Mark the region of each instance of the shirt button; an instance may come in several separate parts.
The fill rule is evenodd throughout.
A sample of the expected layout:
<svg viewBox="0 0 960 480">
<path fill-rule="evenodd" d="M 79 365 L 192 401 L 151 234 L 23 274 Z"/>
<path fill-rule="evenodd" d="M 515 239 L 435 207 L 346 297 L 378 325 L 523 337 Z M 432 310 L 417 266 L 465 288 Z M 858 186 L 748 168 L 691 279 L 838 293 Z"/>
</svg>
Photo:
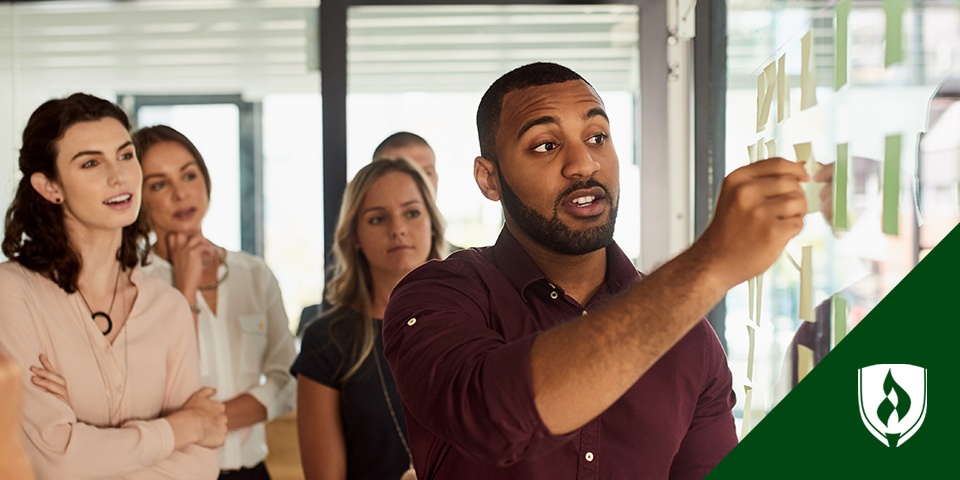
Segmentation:
<svg viewBox="0 0 960 480">
<path fill-rule="evenodd" d="M 552 291 L 550 294 L 551 299 L 556 299 L 558 298 L 558 294 L 556 291 Z"/>
<path fill-rule="evenodd" d="M 592 462 L 594 459 L 594 455 L 592 452 L 588 452 L 585 454 L 585 458 L 587 462 Z"/>
<path fill-rule="evenodd" d="M 412 326 L 416 324 L 417 320 L 416 318 L 412 318 L 408 320 L 407 323 L 408 326 Z"/>
<path fill-rule="evenodd" d="M 587 316 L 588 314 L 589 313 L 585 310 L 583 311 L 582 312 L 582 316 Z"/>
</svg>

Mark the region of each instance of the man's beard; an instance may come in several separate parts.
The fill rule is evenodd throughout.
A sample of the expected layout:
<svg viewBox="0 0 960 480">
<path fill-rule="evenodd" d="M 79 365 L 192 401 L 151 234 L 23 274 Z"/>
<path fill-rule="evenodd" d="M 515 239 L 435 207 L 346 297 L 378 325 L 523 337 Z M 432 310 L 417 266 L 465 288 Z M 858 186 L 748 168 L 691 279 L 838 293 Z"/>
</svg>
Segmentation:
<svg viewBox="0 0 960 480">
<path fill-rule="evenodd" d="M 520 229 L 535 242 L 556 253 L 567 255 L 582 255 L 607 247 L 612 243 L 617 213 L 617 207 L 606 186 L 592 179 L 577 184 L 557 196 L 552 217 L 548 219 L 524 203 L 509 186 L 499 168 L 497 172 L 501 187 L 501 198 L 504 208 Z M 599 187 L 604 190 L 606 199 L 610 202 L 611 206 L 606 224 L 582 230 L 572 230 L 559 219 L 558 213 L 563 199 L 576 190 L 591 187 Z"/>
</svg>

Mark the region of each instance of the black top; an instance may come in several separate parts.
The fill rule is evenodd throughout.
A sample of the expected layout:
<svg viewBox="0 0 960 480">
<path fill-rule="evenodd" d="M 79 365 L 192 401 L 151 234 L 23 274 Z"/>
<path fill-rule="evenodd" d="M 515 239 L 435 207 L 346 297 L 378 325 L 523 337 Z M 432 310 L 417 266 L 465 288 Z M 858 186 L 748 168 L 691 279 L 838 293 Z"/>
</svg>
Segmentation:
<svg viewBox="0 0 960 480">
<path fill-rule="evenodd" d="M 382 320 L 374 320 L 376 335 L 374 350 L 354 375 L 343 383 L 342 378 L 350 363 L 350 358 L 360 315 L 351 309 L 338 313 L 325 314 L 311 323 L 305 330 L 300 353 L 291 369 L 293 375 L 303 375 L 307 378 L 340 391 L 341 417 L 347 452 L 347 480 L 397 480 L 408 467 L 408 457 L 398 435 L 385 400 L 373 356 L 379 357 L 389 395 L 401 427 L 406 435 L 401 406 L 394 379 L 384 358 L 381 333 Z M 303 451 L 300 455 L 311 455 L 313 452 Z"/>
</svg>

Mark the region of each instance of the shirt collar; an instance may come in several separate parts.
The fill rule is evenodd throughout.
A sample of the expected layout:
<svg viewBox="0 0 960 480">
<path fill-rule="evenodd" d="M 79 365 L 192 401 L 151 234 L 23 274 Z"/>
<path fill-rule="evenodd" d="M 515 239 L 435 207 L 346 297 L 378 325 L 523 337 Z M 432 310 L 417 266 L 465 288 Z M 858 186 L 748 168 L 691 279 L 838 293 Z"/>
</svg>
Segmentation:
<svg viewBox="0 0 960 480">
<path fill-rule="evenodd" d="M 516 290 L 522 293 L 533 284 L 539 281 L 549 281 L 505 225 L 493 247 L 493 260 L 498 269 L 504 274 Z M 604 291 L 614 295 L 642 278 L 632 262 L 614 241 L 606 249 L 607 268 L 604 284 L 599 293 Z"/>
</svg>

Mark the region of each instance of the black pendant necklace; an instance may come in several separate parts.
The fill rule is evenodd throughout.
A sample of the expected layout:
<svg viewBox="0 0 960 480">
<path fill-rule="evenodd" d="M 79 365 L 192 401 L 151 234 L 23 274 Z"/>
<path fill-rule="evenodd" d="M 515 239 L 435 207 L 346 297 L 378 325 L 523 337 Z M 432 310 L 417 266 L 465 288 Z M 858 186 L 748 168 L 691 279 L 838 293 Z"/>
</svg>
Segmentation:
<svg viewBox="0 0 960 480">
<path fill-rule="evenodd" d="M 97 317 L 101 317 L 106 320 L 107 326 L 105 330 L 101 330 L 101 333 L 105 336 L 109 334 L 112 330 L 113 324 L 112 319 L 108 313 L 111 313 L 116 299 L 120 276 L 122 270 L 118 265 L 118 271 L 115 283 L 115 286 L 110 306 L 108 312 L 98 311 L 94 312 L 78 287 L 77 290 L 84 304 L 91 313 L 91 318 L 96 326 L 97 322 Z"/>
</svg>

